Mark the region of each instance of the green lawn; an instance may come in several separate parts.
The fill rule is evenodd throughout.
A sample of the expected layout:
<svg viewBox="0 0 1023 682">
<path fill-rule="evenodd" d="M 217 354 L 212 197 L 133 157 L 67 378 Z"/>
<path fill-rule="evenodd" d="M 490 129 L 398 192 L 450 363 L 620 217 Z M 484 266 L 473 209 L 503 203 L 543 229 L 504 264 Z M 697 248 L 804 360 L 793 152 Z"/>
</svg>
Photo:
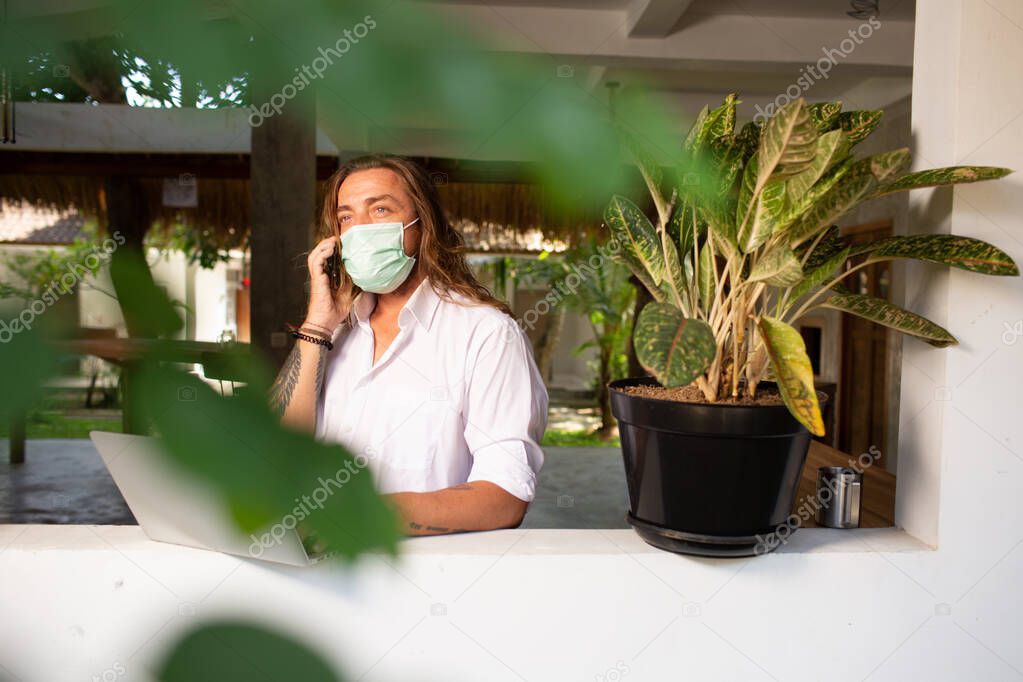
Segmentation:
<svg viewBox="0 0 1023 682">
<path fill-rule="evenodd" d="M 92 417 L 86 416 L 68 415 L 60 410 L 48 409 L 43 408 L 31 411 L 27 424 L 27 439 L 53 439 L 57 438 L 86 439 L 90 431 L 95 430 L 121 432 L 121 420 L 119 416 Z M 581 430 L 548 429 L 543 436 L 542 445 L 555 446 L 620 447 L 620 440 L 615 438 L 604 442 L 591 431 Z M 0 437 L 7 438 L 11 427 L 8 423 L 0 423 Z"/>
<path fill-rule="evenodd" d="M 106 418 L 95 418 L 72 416 L 65 415 L 59 412 L 47 411 L 33 411 L 29 415 L 26 425 L 26 437 L 30 439 L 53 439 L 57 438 L 80 439 L 87 439 L 90 431 L 96 430 L 121 432 L 122 423 L 120 417 Z M 0 437 L 5 438 L 9 436 L 10 424 L 3 422 L 0 426 Z"/>
<path fill-rule="evenodd" d="M 544 435 L 541 445 L 548 446 L 572 446 L 605 447 L 620 447 L 620 439 L 616 437 L 606 441 L 602 440 L 591 431 L 548 429 Z"/>
</svg>

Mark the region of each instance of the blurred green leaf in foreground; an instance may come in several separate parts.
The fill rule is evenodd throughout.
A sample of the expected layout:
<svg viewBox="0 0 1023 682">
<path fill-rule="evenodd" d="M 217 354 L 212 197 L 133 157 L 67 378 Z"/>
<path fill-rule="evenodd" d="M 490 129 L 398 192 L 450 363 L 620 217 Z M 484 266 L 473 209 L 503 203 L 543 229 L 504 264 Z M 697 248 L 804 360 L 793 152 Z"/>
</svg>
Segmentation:
<svg viewBox="0 0 1023 682">
<path fill-rule="evenodd" d="M 203 626 L 185 636 L 174 651 L 161 663 L 156 676 L 162 682 L 250 682 L 254 680 L 300 680 L 304 682 L 338 682 L 342 680 L 316 652 L 292 640 L 262 628 L 243 623 L 219 622 Z"/>
</svg>

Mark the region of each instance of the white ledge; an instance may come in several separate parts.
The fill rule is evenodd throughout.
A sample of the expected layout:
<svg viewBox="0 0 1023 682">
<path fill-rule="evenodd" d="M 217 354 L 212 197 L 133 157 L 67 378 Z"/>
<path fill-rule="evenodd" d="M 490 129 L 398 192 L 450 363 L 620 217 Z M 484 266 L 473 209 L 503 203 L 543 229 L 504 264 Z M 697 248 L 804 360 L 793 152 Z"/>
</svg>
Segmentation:
<svg viewBox="0 0 1023 682">
<path fill-rule="evenodd" d="M 647 544 L 631 529 L 517 529 L 408 538 L 399 542 L 402 555 L 496 556 L 511 555 L 562 555 L 671 554 Z M 0 551 L 97 550 L 164 552 L 205 552 L 149 540 L 139 526 L 56 525 L 29 524 L 25 525 L 0 525 Z M 772 554 L 898 552 L 929 551 L 933 549 L 898 528 L 836 530 L 811 527 L 796 532 Z M 727 563 L 736 559 L 721 559 Z"/>
<path fill-rule="evenodd" d="M 631 529 L 597 530 L 523 529 L 404 539 L 398 557 L 364 556 L 352 566 L 331 562 L 295 567 L 150 541 L 138 526 L 0 525 L 0 612 L 11 616 L 0 621 L 0 677 L 55 682 L 100 678 L 150 682 L 164 657 L 186 633 L 211 620 L 240 619 L 261 624 L 307 643 L 348 679 L 527 680 L 613 678 L 628 670 L 627 680 L 662 679 L 683 660 L 690 679 L 810 680 L 839 660 L 847 679 L 862 679 L 939 607 L 948 609 L 913 576 L 926 576 L 940 564 L 940 555 L 897 529 L 800 530 L 773 554 L 745 559 L 712 559 L 671 554 L 646 544 Z M 791 641 L 807 643 L 797 656 L 765 633 L 785 631 Z M 833 601 L 839 584 L 843 599 Z"/>
</svg>

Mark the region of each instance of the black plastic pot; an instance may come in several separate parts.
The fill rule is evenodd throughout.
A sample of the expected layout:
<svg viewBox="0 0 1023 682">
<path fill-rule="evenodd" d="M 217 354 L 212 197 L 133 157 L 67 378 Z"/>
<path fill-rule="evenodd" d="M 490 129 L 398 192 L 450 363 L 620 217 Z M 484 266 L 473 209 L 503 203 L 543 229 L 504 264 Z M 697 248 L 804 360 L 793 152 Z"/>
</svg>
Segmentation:
<svg viewBox="0 0 1023 682">
<path fill-rule="evenodd" d="M 772 551 L 778 544 L 770 542 L 772 534 L 789 519 L 809 445 L 810 433 L 793 418 L 785 406 L 753 406 L 687 403 L 647 398 L 623 392 L 623 386 L 660 385 L 652 378 L 633 378 L 610 382 L 612 414 L 618 419 L 630 502 L 627 520 L 647 543 L 669 551 L 706 556 L 752 556 Z M 823 408 L 824 394 L 817 392 Z"/>
</svg>

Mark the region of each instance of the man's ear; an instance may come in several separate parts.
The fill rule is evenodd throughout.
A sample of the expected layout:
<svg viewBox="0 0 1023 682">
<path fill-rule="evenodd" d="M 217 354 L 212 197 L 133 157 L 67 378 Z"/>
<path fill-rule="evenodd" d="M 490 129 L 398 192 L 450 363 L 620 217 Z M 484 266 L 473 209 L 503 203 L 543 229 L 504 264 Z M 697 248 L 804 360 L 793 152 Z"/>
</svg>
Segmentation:
<svg viewBox="0 0 1023 682">
<path fill-rule="evenodd" d="M 412 225 L 406 227 L 404 231 L 405 238 L 403 240 L 403 246 L 407 257 L 418 256 L 422 245 L 422 238 L 423 232 L 419 229 L 420 221 Z"/>
</svg>

